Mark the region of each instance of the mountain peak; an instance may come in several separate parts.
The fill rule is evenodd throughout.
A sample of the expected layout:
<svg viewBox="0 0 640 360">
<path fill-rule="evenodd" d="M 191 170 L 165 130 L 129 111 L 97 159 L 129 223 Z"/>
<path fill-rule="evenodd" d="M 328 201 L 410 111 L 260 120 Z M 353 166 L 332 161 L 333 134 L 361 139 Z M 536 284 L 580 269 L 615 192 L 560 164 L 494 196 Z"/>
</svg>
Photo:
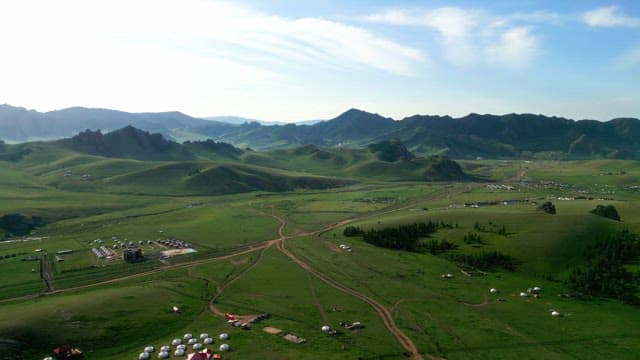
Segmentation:
<svg viewBox="0 0 640 360">
<path fill-rule="evenodd" d="M 345 118 L 360 118 L 367 117 L 385 119 L 392 120 L 394 119 L 386 118 L 376 113 L 373 113 L 362 110 L 355 108 L 350 108 L 350 109 L 344 112 L 335 118 L 334 120 Z"/>
</svg>

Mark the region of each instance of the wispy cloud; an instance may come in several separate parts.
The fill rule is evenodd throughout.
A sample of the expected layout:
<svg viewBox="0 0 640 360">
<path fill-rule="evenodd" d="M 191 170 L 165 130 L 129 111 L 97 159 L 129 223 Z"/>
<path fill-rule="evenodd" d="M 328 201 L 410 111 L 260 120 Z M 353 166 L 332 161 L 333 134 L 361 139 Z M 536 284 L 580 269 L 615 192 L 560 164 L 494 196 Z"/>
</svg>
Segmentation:
<svg viewBox="0 0 640 360">
<path fill-rule="evenodd" d="M 534 26 L 517 25 L 523 23 L 560 23 L 561 19 L 560 15 L 550 12 L 517 13 L 504 16 L 493 15 L 483 10 L 469 9 L 454 7 L 443 7 L 429 10 L 419 9 L 396 9 L 364 16 L 364 21 L 393 25 L 422 27 L 434 30 L 439 34 L 444 53 L 444 58 L 453 64 L 465 66 L 480 62 L 516 69 L 524 68 L 532 62 L 541 52 L 541 42 L 539 37 L 534 34 Z"/>
<path fill-rule="evenodd" d="M 521 21 L 531 23 L 545 23 L 555 25 L 561 25 L 567 21 L 567 17 L 555 12 L 549 11 L 535 11 L 531 12 L 517 12 L 509 15 L 505 17 L 510 20 Z"/>
<path fill-rule="evenodd" d="M 640 66 L 640 43 L 623 54 L 614 61 L 614 66 L 619 69 L 626 69 L 631 68 L 636 66 Z"/>
<path fill-rule="evenodd" d="M 584 13 L 582 19 L 587 25 L 595 27 L 640 27 L 640 18 L 627 16 L 621 13 L 618 7 L 614 6 L 609 6 L 607 7 L 602 7 L 591 10 Z"/>
<path fill-rule="evenodd" d="M 161 47 L 172 46 L 171 50 L 178 52 L 191 51 L 189 44 L 199 41 L 223 43 L 229 45 L 216 53 L 199 52 L 200 56 L 230 59 L 244 63 L 248 53 L 260 58 L 299 64 L 350 68 L 361 66 L 398 74 L 410 74 L 427 61 L 427 56 L 421 50 L 407 46 L 373 33 L 363 28 L 321 18 L 291 18 L 269 14 L 235 2 L 188 0 L 177 2 L 160 0 L 92 2 L 64 0 L 52 4 L 42 1 L 26 1 L 22 4 L 7 6 L 0 5 L 0 30 L 6 35 L 33 32 L 33 26 L 23 20 L 29 18 L 38 23 L 35 47 L 51 38 L 56 42 L 67 41 L 78 37 L 99 39 L 100 35 L 116 36 L 125 41 L 152 40 Z M 251 66 L 261 67 L 254 62 Z"/>
<path fill-rule="evenodd" d="M 538 37 L 532 34 L 532 27 L 514 27 L 502 33 L 499 40 L 487 46 L 486 49 L 487 61 L 491 63 L 498 64 L 511 69 L 521 69 L 527 67 L 531 61 L 541 53 Z"/>
</svg>

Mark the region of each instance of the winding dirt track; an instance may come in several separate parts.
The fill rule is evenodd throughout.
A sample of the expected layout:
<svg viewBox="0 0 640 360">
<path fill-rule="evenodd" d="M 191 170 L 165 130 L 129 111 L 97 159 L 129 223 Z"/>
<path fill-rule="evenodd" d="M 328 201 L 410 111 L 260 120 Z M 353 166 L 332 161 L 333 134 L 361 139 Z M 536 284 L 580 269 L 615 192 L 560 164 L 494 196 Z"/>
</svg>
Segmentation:
<svg viewBox="0 0 640 360">
<path fill-rule="evenodd" d="M 382 320 L 385 326 L 396 338 L 400 344 L 407 352 L 411 354 L 411 359 L 416 360 L 421 360 L 423 359 L 413 341 L 400 329 L 396 325 L 392 315 L 386 307 L 375 300 L 357 291 L 343 285 L 335 281 L 298 258 L 286 248 L 285 243 L 287 238 L 283 231 L 286 224 L 286 220 L 273 214 L 271 216 L 279 220 L 281 224 L 279 228 L 280 239 L 276 241 L 276 246 L 278 250 L 302 268 L 308 273 L 313 275 L 328 285 L 344 293 L 357 298 L 371 305 Z M 316 232 L 318 234 L 348 223 L 353 220 L 345 220 L 345 221 L 335 224 Z"/>
</svg>

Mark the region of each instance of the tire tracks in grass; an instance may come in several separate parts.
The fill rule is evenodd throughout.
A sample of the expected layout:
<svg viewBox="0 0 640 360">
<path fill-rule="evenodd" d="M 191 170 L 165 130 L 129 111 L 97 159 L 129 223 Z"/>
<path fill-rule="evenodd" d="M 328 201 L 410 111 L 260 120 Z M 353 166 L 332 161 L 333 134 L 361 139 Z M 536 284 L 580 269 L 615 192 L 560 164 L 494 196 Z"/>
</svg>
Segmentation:
<svg viewBox="0 0 640 360">
<path fill-rule="evenodd" d="M 317 297 L 316 291 L 312 280 L 311 275 L 309 272 L 305 272 L 307 277 L 311 295 L 312 298 L 314 303 L 318 309 L 323 321 L 325 324 L 329 322 L 328 318 L 323 306 L 322 305 L 319 301 Z"/>
<path fill-rule="evenodd" d="M 272 246 L 270 245 L 264 247 L 254 262 L 243 270 L 230 280 L 224 283 L 224 285 L 216 291 L 216 293 L 211 299 L 208 304 L 209 310 L 214 314 L 223 317 L 225 316 L 225 313 L 218 309 L 215 305 L 217 300 L 227 288 L 235 282 L 240 279 L 250 271 L 256 267 L 262 260 L 267 249 L 268 249 Z"/>
</svg>

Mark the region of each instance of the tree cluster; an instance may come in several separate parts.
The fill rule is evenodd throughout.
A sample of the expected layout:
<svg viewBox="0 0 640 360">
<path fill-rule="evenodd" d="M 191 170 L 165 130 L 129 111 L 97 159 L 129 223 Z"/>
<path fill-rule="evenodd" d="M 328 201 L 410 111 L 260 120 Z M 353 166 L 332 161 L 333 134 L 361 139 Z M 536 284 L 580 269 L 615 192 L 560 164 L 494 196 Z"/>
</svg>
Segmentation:
<svg viewBox="0 0 640 360">
<path fill-rule="evenodd" d="M 538 210 L 544 211 L 545 213 L 552 214 L 556 214 L 556 210 L 555 205 L 551 202 L 546 202 L 544 203 L 538 207 Z"/>
<path fill-rule="evenodd" d="M 43 219 L 36 216 L 28 217 L 21 214 L 7 214 L 0 217 L 0 228 L 11 234 L 17 236 L 21 236 L 28 235 L 35 227 L 39 226 L 43 226 L 45 224 Z"/>
<path fill-rule="evenodd" d="M 485 244 L 484 240 L 482 238 L 479 234 L 473 232 L 469 232 L 468 234 L 464 236 L 463 241 L 464 239 L 465 244 Z"/>
<path fill-rule="evenodd" d="M 491 221 L 488 222 L 488 226 L 482 225 L 477 221 L 474 224 L 474 229 L 477 231 L 484 232 L 488 232 L 495 233 L 501 235 L 507 235 L 507 231 L 505 225 L 501 225 L 494 223 Z"/>
<path fill-rule="evenodd" d="M 364 232 L 360 227 L 352 226 L 348 226 L 344 229 L 343 234 L 344 236 L 349 237 L 361 236 L 365 233 Z"/>
<path fill-rule="evenodd" d="M 443 239 L 439 241 L 435 239 L 430 240 L 425 242 L 420 245 L 420 248 L 425 250 L 434 255 L 450 250 L 453 250 L 457 248 L 455 244 Z"/>
<path fill-rule="evenodd" d="M 589 260 L 585 266 L 574 269 L 569 278 L 567 286 L 583 295 L 608 297 L 630 302 L 636 300 L 635 295 L 640 285 L 640 274 L 635 274 L 629 271 L 626 266 L 640 259 L 640 241 L 638 235 L 632 233 L 627 230 L 623 230 L 605 240 L 599 242 L 589 248 L 585 253 L 585 258 Z"/>
<path fill-rule="evenodd" d="M 421 243 L 420 239 L 428 236 L 443 228 L 452 229 L 456 225 L 442 221 L 439 222 L 429 221 L 428 222 L 407 224 L 379 229 L 374 229 L 364 230 L 355 226 L 347 226 L 342 233 L 347 237 L 362 236 L 363 240 L 374 245 L 391 249 L 411 251 L 428 251 L 434 254 L 455 248 L 454 244 L 446 240 L 437 241 L 433 240 Z"/>
<path fill-rule="evenodd" d="M 478 254 L 452 254 L 449 258 L 453 261 L 461 263 L 482 270 L 490 270 L 496 268 L 502 268 L 509 271 L 515 271 L 517 267 L 517 260 L 511 256 L 495 251 L 490 252 L 485 252 Z"/>
<path fill-rule="evenodd" d="M 603 217 L 611 219 L 618 221 L 622 221 L 618 213 L 616 208 L 612 205 L 597 205 L 595 209 L 591 210 L 590 213 Z"/>
<path fill-rule="evenodd" d="M 426 223 L 415 223 L 380 229 L 372 229 L 368 230 L 363 233 L 363 240 L 374 245 L 391 249 L 411 251 L 418 251 L 418 247 L 420 242 L 420 238 L 426 237 L 436 232 L 438 228 L 437 224 L 430 221 Z"/>
</svg>

